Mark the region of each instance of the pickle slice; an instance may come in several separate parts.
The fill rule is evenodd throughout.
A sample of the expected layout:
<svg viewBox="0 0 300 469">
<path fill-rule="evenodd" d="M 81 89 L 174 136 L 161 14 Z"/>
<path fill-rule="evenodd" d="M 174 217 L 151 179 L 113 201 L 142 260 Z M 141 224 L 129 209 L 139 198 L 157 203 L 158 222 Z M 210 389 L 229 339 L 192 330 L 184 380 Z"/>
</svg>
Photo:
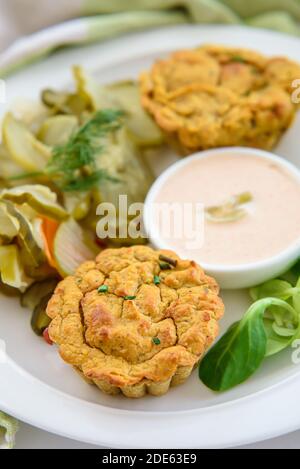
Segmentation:
<svg viewBox="0 0 300 469">
<path fill-rule="evenodd" d="M 31 276 L 33 271 L 34 271 L 41 265 L 46 261 L 45 255 L 42 249 L 38 245 L 33 235 L 33 230 L 30 222 L 18 209 L 12 202 L 6 200 L 7 211 L 13 218 L 17 220 L 19 227 L 17 235 L 20 247 L 20 259 L 24 266 L 24 269 L 27 274 Z"/>
<path fill-rule="evenodd" d="M 33 185 L 24 185 L 9 189 L 5 189 L 1 191 L 0 196 L 1 199 L 8 200 L 18 204 L 22 204 L 26 203 L 40 213 L 51 218 L 60 220 L 67 218 L 67 213 L 64 208 L 57 203 L 57 195 L 46 186 L 37 184 Z"/>
<path fill-rule="evenodd" d="M 41 98 L 42 102 L 56 114 L 62 114 L 79 115 L 84 112 L 87 106 L 87 101 L 84 97 L 77 94 L 62 92 L 55 91 L 51 89 L 46 89 L 42 91 Z"/>
<path fill-rule="evenodd" d="M 96 80 L 81 67 L 79 66 L 73 66 L 73 75 L 76 83 L 77 91 L 78 95 L 87 101 L 91 109 L 95 111 L 98 110 L 111 107 L 111 101 L 109 96 L 104 86 L 99 85 Z"/>
<path fill-rule="evenodd" d="M 41 94 L 41 99 L 44 104 L 48 107 L 53 108 L 58 108 L 62 107 L 65 103 L 67 98 L 67 93 L 59 92 L 57 92 L 51 89 L 44 89 Z"/>
<path fill-rule="evenodd" d="M 50 293 L 46 294 L 39 302 L 35 308 L 32 315 L 31 322 L 31 326 L 34 332 L 39 336 L 41 336 L 46 328 L 48 327 L 51 321 L 51 319 L 47 316 L 46 311 L 47 306 L 50 299 L 52 295 L 51 291 Z"/>
<path fill-rule="evenodd" d="M 11 241 L 18 233 L 20 227 L 18 221 L 9 214 L 7 206 L 4 202 L 0 201 L 0 237 L 6 241 L 7 242 Z"/>
<path fill-rule="evenodd" d="M 140 146 L 157 146 L 163 144 L 163 135 L 159 128 L 142 106 L 140 98 L 140 94 L 138 84 L 133 81 L 123 81 L 107 86 L 103 86 L 97 83 L 95 79 L 85 71 L 82 67 L 77 66 L 73 68 L 74 77 L 77 84 L 77 90 L 79 94 L 85 97 L 94 111 L 105 108 L 120 109 L 124 111 L 126 116 L 125 123 L 130 133 L 131 138 Z"/>
<path fill-rule="evenodd" d="M 16 245 L 9 245 L 7 246 L 0 246 L 0 269 L 2 282 L 5 284 L 23 291 L 33 282 L 26 277 L 22 266 L 19 249 Z"/>
<path fill-rule="evenodd" d="M 243 218 L 248 215 L 248 210 L 243 206 L 253 200 L 252 194 L 248 192 L 243 193 L 239 194 L 232 197 L 229 200 L 218 206 L 214 206 L 208 207 L 205 210 L 206 219 L 211 222 L 218 223 L 224 223 L 235 222 Z"/>
<path fill-rule="evenodd" d="M 152 173 L 146 162 L 141 155 L 139 149 L 133 141 L 129 139 L 127 129 L 122 128 L 114 135 L 110 142 L 108 142 L 105 149 L 96 160 L 96 164 L 103 169 L 116 180 L 112 181 L 107 180 L 103 181 L 100 188 L 100 192 L 102 201 L 111 203 L 118 207 L 119 203 L 119 196 L 126 194 L 128 197 L 128 205 L 137 202 L 143 202 L 152 183 L 154 178 Z"/>
<path fill-rule="evenodd" d="M 37 135 L 38 139 L 42 141 L 45 145 L 53 146 L 65 144 L 78 127 L 78 121 L 75 116 L 67 115 L 58 115 L 49 118 L 43 123 Z"/>
<path fill-rule="evenodd" d="M 10 154 L 6 148 L 2 143 L 0 146 L 0 177 L 4 179 L 4 180 L 13 177 L 18 176 L 20 173 L 20 167 L 12 158 Z"/>
<path fill-rule="evenodd" d="M 139 88 L 136 82 L 129 82 L 127 81 L 114 84 L 107 88 L 110 93 L 112 101 L 114 105 L 124 111 L 127 117 L 126 122 L 127 127 L 130 132 L 131 136 L 139 146 L 157 146 L 163 144 L 163 135 L 159 128 L 142 106 L 140 96 Z"/>
<path fill-rule="evenodd" d="M 58 279 L 52 278 L 41 282 L 37 282 L 31 285 L 21 296 L 21 306 L 29 308 L 32 312 L 40 302 L 45 296 L 53 293 L 58 282 Z"/>
<path fill-rule="evenodd" d="M 46 165 L 51 156 L 51 149 L 39 141 L 34 136 L 26 127 L 22 122 L 17 120 L 11 113 L 7 113 L 3 122 L 3 140 L 13 160 L 22 168 L 27 171 L 38 171 L 43 169 Z"/>
<path fill-rule="evenodd" d="M 91 194 L 86 192 L 68 192 L 63 194 L 63 200 L 64 206 L 70 216 L 76 220 L 81 220 L 87 216 L 90 210 L 91 206 Z"/>
</svg>

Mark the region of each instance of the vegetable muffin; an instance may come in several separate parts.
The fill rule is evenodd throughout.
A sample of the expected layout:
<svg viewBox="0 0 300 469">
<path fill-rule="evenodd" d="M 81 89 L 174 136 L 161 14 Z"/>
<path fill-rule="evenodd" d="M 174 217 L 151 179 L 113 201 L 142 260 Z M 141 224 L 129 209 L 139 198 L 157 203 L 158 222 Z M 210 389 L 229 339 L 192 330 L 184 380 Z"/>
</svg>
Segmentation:
<svg viewBox="0 0 300 469">
<path fill-rule="evenodd" d="M 192 261 L 181 260 L 171 251 L 156 251 L 144 246 L 135 246 L 128 248 L 103 250 L 94 261 L 87 262 L 78 268 L 75 274 L 64 279 L 57 287 L 53 296 L 48 304 L 47 313 L 52 320 L 49 327 L 49 335 L 52 341 L 58 344 L 61 358 L 76 368 L 88 382 L 96 384 L 103 392 L 114 395 L 122 392 L 125 396 L 137 398 L 143 396 L 147 393 L 158 396 L 166 393 L 171 385 L 178 385 L 187 379 L 195 366 L 218 335 L 218 320 L 223 316 L 224 306 L 219 296 L 219 288 L 215 280 L 207 276 L 198 264 Z"/>
<path fill-rule="evenodd" d="M 293 121 L 297 107 L 291 101 L 292 84 L 295 79 L 300 78 L 300 65 L 285 58 L 267 58 L 253 51 L 210 45 L 193 50 L 186 50 L 175 52 L 168 58 L 156 62 L 150 71 L 142 74 L 140 80 L 141 93 L 143 106 L 154 118 L 169 140 L 181 148 L 185 154 L 198 150 L 224 146 L 249 146 L 271 150 Z"/>
</svg>

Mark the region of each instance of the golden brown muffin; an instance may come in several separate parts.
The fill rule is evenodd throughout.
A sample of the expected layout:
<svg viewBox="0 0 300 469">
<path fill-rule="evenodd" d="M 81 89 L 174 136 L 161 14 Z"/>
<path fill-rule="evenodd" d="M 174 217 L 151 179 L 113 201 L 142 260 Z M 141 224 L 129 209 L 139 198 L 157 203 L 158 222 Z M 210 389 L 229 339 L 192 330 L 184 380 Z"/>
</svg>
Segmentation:
<svg viewBox="0 0 300 469">
<path fill-rule="evenodd" d="M 276 57 L 268 61 L 265 74 L 268 80 L 286 90 L 289 94 L 292 93 L 294 89 L 292 85 L 295 80 L 300 79 L 300 68 L 298 63 L 289 60 L 283 57 Z"/>
<path fill-rule="evenodd" d="M 219 331 L 218 320 L 223 316 L 224 306 L 219 296 L 219 288 L 215 280 L 207 276 L 196 263 L 179 259 L 173 252 L 156 251 L 144 246 L 136 246 L 131 248 L 109 249 L 101 252 L 95 260 L 84 263 L 76 272 L 74 276 L 69 276 L 58 285 L 48 305 L 47 313 L 52 320 L 49 329 L 49 337 L 58 345 L 61 357 L 68 363 L 74 366 L 88 382 L 94 383 L 103 391 L 110 394 L 122 393 L 128 397 L 141 397 L 148 393 L 154 395 L 161 395 L 166 393 L 171 385 L 177 385 L 186 380 L 207 349 L 217 337 Z M 170 263 L 160 256 L 166 256 L 172 259 Z"/>
<path fill-rule="evenodd" d="M 293 121 L 297 107 L 291 101 L 292 82 L 296 78 L 300 78 L 300 65 L 283 58 L 275 58 L 269 59 L 253 51 L 210 45 L 193 50 L 186 50 L 173 53 L 169 58 L 156 62 L 150 71 L 141 75 L 140 83 L 142 104 L 154 118 L 169 140 L 179 146 L 186 153 L 211 148 L 226 146 L 248 146 L 269 149 L 273 148 L 283 134 Z"/>
</svg>

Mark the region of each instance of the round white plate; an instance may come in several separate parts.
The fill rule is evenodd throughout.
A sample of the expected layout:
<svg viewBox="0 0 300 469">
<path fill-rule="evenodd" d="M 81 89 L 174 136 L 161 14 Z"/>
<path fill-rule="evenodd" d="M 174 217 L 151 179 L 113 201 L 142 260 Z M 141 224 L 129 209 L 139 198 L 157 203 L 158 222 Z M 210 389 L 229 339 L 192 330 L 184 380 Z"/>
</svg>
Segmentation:
<svg viewBox="0 0 300 469">
<path fill-rule="evenodd" d="M 61 361 L 54 346 L 50 347 L 32 333 L 29 323 L 31 314 L 20 307 L 17 300 L 1 296 L 0 302 L 0 337 L 6 344 L 7 360 L 0 364 L 0 409 L 36 426 L 58 434 L 83 441 L 110 447 L 155 448 L 204 448 L 236 446 L 273 437 L 300 428 L 300 407 L 298 403 L 300 388 L 300 368 L 292 362 L 293 349 L 266 361 L 257 374 L 245 384 L 225 394 L 215 394 L 200 384 L 196 371 L 186 384 L 171 390 L 167 395 L 160 398 L 149 397 L 139 400 L 130 400 L 123 397 L 109 397 L 83 382 L 72 369 Z M 131 35 L 107 42 L 62 51 L 17 73 L 7 80 L 7 106 L 11 106 L 16 97 L 37 98 L 40 90 L 46 87 L 66 87 L 71 81 L 70 67 L 73 63 L 93 68 L 98 79 L 103 83 L 121 79 L 135 78 L 157 58 L 163 56 L 171 50 L 194 46 L 204 43 L 217 43 L 252 48 L 267 54 L 285 55 L 300 61 L 300 39 L 269 32 L 241 27 L 204 26 L 182 26 Z M 249 303 L 248 294 L 241 291 L 223 293 L 227 311 L 222 324 L 222 332 L 245 312 Z M 299 159 L 300 113 L 297 120 L 282 140 L 276 152 L 297 164 Z M 157 172 L 163 171 L 175 158 L 171 153 L 156 159 L 155 164 Z"/>
</svg>

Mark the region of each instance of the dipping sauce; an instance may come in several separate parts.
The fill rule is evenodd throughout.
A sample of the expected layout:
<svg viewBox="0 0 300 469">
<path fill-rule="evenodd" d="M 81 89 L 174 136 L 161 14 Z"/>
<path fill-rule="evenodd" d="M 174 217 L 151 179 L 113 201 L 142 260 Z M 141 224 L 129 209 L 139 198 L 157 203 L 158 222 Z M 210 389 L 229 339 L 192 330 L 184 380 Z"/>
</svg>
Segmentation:
<svg viewBox="0 0 300 469">
<path fill-rule="evenodd" d="M 167 243 L 169 248 L 188 258 L 193 258 L 202 264 L 230 266 L 255 263 L 275 256 L 300 240 L 300 181 L 294 173 L 287 167 L 257 154 L 253 151 L 253 155 L 236 151 L 232 153 L 228 152 L 216 154 L 212 152 L 207 156 L 187 160 L 185 164 L 180 166 L 159 186 L 154 199 L 154 203 L 202 203 L 206 208 L 218 206 L 240 194 L 251 194 L 251 200 L 243 206 L 246 213 L 242 216 L 233 221 L 213 222 L 206 217 L 204 223 L 204 244 L 197 251 L 187 249 L 186 239 L 168 239 Z"/>
</svg>

